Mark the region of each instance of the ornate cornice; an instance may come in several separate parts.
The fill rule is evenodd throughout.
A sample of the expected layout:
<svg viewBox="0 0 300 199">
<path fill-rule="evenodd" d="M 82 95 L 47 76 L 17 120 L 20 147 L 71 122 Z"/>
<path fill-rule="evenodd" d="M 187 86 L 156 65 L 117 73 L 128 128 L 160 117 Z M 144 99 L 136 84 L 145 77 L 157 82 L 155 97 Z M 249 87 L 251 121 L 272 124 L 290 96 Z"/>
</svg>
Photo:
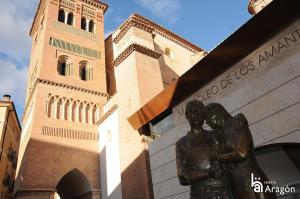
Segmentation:
<svg viewBox="0 0 300 199">
<path fill-rule="evenodd" d="M 178 35 L 161 26 L 142 16 L 136 13 L 135 13 L 120 26 L 120 31 L 116 37 L 115 36 L 114 42 L 117 43 L 119 42 L 132 26 L 139 28 L 143 30 L 147 30 L 152 29 L 152 33 L 153 31 L 156 33 L 168 39 L 169 39 L 183 47 L 193 52 L 199 52 L 204 51 L 204 50 L 195 45 Z M 137 25 L 132 25 L 130 24 L 139 24 Z"/>
<path fill-rule="evenodd" d="M 45 8 L 47 1 L 54 1 L 58 3 L 60 1 L 58 0 L 39 0 L 39 4 L 38 4 L 34 18 L 32 24 L 29 35 L 32 36 L 32 34 L 36 31 L 37 25 L 37 20 L 38 22 L 40 18 L 45 9 Z M 102 10 L 103 10 L 103 13 L 105 13 L 108 7 L 108 4 L 101 2 L 98 0 L 79 0 L 82 2 L 86 3 Z"/>
<path fill-rule="evenodd" d="M 97 91 L 87 89 L 75 86 L 62 83 L 52 81 L 44 79 L 37 78 L 39 79 L 36 80 L 37 84 L 44 84 L 48 85 L 55 86 L 68 89 L 72 90 L 79 91 L 89 94 L 97 95 L 103 97 L 108 97 L 108 94 L 106 93 L 104 93 Z"/>
<path fill-rule="evenodd" d="M 103 12 L 104 14 L 109 6 L 108 5 L 108 4 L 101 2 L 98 0 L 80 0 L 80 1 L 88 4 L 98 8 L 104 11 Z"/>
<path fill-rule="evenodd" d="M 150 33 L 152 33 L 154 29 L 153 28 L 148 26 L 148 25 L 141 23 L 135 20 L 130 19 L 129 21 L 125 22 L 125 23 L 122 27 L 120 33 L 114 38 L 113 42 L 117 44 L 124 36 L 129 30 L 131 27 L 135 27 Z"/>
<path fill-rule="evenodd" d="M 98 125 L 99 125 L 105 121 L 114 111 L 118 109 L 118 105 L 115 104 L 114 106 L 101 117 L 98 122 L 95 123 Z"/>
<path fill-rule="evenodd" d="M 161 53 L 158 52 L 141 45 L 134 43 L 130 45 L 112 62 L 112 65 L 116 67 L 117 66 L 125 60 L 132 52 L 136 51 L 151 57 L 157 59 L 161 56 Z"/>
</svg>

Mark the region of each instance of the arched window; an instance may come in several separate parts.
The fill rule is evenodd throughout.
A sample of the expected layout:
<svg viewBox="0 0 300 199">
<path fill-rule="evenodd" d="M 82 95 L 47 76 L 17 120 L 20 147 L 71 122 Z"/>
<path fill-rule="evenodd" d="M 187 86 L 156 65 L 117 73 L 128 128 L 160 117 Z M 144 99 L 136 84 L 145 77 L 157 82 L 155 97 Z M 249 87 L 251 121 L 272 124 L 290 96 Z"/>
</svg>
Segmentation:
<svg viewBox="0 0 300 199">
<path fill-rule="evenodd" d="M 81 18 L 81 28 L 82 30 L 86 30 L 86 26 L 87 26 L 86 22 L 86 18 Z"/>
<path fill-rule="evenodd" d="M 92 122 L 94 125 L 97 121 L 95 120 L 98 120 L 97 113 L 97 107 L 95 104 L 92 111 Z"/>
<path fill-rule="evenodd" d="M 61 61 L 60 63 L 59 61 L 59 71 L 58 71 L 60 75 L 65 76 L 66 76 L 66 62 L 65 61 Z"/>
<path fill-rule="evenodd" d="M 59 119 L 64 119 L 63 116 L 62 112 L 63 110 L 63 104 L 61 99 L 60 98 L 57 104 L 57 109 L 55 110 L 57 110 L 56 114 L 56 118 Z"/>
<path fill-rule="evenodd" d="M 64 119 L 66 120 L 70 120 L 70 113 L 71 111 L 70 106 L 71 108 L 70 103 L 68 99 L 65 104 L 64 111 Z"/>
<path fill-rule="evenodd" d="M 68 25 L 73 25 L 74 16 L 73 13 L 70 12 L 68 15 L 67 22 Z"/>
<path fill-rule="evenodd" d="M 51 97 L 49 101 L 48 100 L 48 105 L 47 116 L 50 118 L 54 118 L 55 114 L 54 111 L 55 113 L 55 108 L 54 97 Z"/>
<path fill-rule="evenodd" d="M 63 9 L 59 9 L 58 16 L 58 21 L 59 21 L 63 23 L 65 22 L 65 13 Z"/>
<path fill-rule="evenodd" d="M 93 20 L 90 20 L 89 23 L 89 32 L 94 32 L 94 24 Z"/>
<path fill-rule="evenodd" d="M 72 65 L 74 64 L 72 64 L 70 59 L 66 56 L 62 55 L 64 56 L 60 56 L 58 60 L 58 65 L 57 70 L 59 74 L 60 75 L 64 76 L 68 76 L 72 75 L 72 70 L 73 72 Z"/>
<path fill-rule="evenodd" d="M 86 107 L 86 111 L 85 115 L 86 113 L 85 117 L 86 123 L 91 123 L 90 112 L 91 112 L 90 109 L 90 105 L 89 103 Z"/>
<path fill-rule="evenodd" d="M 76 101 L 73 101 L 72 108 L 71 106 L 72 111 L 71 118 L 72 116 L 71 120 L 73 121 L 76 121 L 76 114 L 79 114 L 77 113 L 76 112 Z"/>
<path fill-rule="evenodd" d="M 84 113 L 85 115 L 83 108 L 83 103 L 80 103 L 79 109 L 78 112 L 79 116 L 78 114 L 79 118 L 79 122 L 84 122 L 83 119 Z"/>
<path fill-rule="evenodd" d="M 80 64 L 80 68 L 79 73 L 80 71 L 80 76 L 81 80 L 85 81 L 92 80 L 93 78 L 93 68 L 88 66 L 88 63 L 85 61 L 81 61 Z"/>
<path fill-rule="evenodd" d="M 87 77 L 87 67 L 86 66 L 82 66 L 80 69 L 81 73 L 80 75 L 81 79 L 82 80 L 86 81 L 87 79 L 86 75 Z"/>
</svg>

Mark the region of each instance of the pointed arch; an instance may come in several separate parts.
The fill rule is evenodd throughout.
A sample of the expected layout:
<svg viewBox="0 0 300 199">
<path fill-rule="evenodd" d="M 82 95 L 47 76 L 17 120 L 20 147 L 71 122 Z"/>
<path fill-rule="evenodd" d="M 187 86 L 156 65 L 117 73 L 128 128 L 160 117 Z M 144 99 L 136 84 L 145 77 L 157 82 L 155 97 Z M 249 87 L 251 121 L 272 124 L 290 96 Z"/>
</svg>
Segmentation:
<svg viewBox="0 0 300 199">
<path fill-rule="evenodd" d="M 86 176 L 79 170 L 75 168 L 76 169 L 74 169 L 67 173 L 61 178 L 56 187 L 56 191 L 61 199 L 66 199 L 79 198 L 83 196 L 92 192 L 92 187 L 90 182 Z"/>
<path fill-rule="evenodd" d="M 72 114 L 71 112 L 71 121 L 75 122 L 76 120 L 76 115 L 77 115 L 76 111 L 77 105 L 76 106 L 76 101 L 73 101 L 72 103 L 71 110 Z"/>
<path fill-rule="evenodd" d="M 79 122 L 83 122 L 84 111 L 83 113 L 84 109 L 83 111 L 83 103 L 81 102 L 79 106 L 78 115 L 79 113 L 78 117 L 79 115 L 79 120 L 78 118 Z"/>
<path fill-rule="evenodd" d="M 48 102 L 48 106 L 47 115 L 49 118 L 54 118 L 55 112 L 55 105 L 54 101 L 55 103 L 54 96 L 50 97 L 50 98 Z"/>
<path fill-rule="evenodd" d="M 97 121 L 98 120 L 97 115 L 97 107 L 98 106 L 94 105 L 92 111 L 92 122 L 94 125 Z"/>
<path fill-rule="evenodd" d="M 85 114 L 85 119 L 86 123 L 91 123 L 91 118 L 90 111 L 91 113 L 91 108 L 90 104 L 87 104 L 85 113 L 86 115 Z"/>
<path fill-rule="evenodd" d="M 83 60 L 84 61 L 80 61 L 79 64 L 79 73 L 80 79 L 84 81 L 93 80 L 93 69 L 89 64 L 87 61 Z"/>
<path fill-rule="evenodd" d="M 56 118 L 59 119 L 63 119 L 63 113 L 62 115 L 63 109 L 63 103 L 61 98 L 60 98 L 57 103 L 57 106 L 56 111 L 57 109 L 56 114 Z"/>
<path fill-rule="evenodd" d="M 70 110 L 71 112 L 70 105 L 70 100 L 66 100 L 64 108 L 64 119 L 66 120 L 70 120 L 69 116 L 70 118 Z"/>
<path fill-rule="evenodd" d="M 57 68 L 58 74 L 64 76 L 68 76 L 72 75 L 73 68 L 73 64 L 71 59 L 68 56 L 62 55 L 60 56 L 59 56 L 57 64 Z"/>
</svg>

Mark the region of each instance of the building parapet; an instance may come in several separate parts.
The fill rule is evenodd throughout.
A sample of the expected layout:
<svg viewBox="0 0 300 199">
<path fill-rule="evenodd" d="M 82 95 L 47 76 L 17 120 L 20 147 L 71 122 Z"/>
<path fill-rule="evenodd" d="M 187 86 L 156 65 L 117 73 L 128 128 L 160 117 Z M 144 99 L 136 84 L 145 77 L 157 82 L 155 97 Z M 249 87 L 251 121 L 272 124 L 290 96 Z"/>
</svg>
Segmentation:
<svg viewBox="0 0 300 199">
<path fill-rule="evenodd" d="M 195 45 L 178 35 L 163 27 L 140 15 L 136 13 L 134 13 L 131 17 L 122 24 L 119 29 L 121 30 L 118 34 L 113 41 L 117 44 L 123 37 L 130 28 L 134 26 L 135 27 L 139 28 L 148 32 L 152 29 L 152 33 L 156 33 L 170 40 L 187 49 L 195 53 L 198 52 L 204 51 L 204 50 Z"/>
</svg>

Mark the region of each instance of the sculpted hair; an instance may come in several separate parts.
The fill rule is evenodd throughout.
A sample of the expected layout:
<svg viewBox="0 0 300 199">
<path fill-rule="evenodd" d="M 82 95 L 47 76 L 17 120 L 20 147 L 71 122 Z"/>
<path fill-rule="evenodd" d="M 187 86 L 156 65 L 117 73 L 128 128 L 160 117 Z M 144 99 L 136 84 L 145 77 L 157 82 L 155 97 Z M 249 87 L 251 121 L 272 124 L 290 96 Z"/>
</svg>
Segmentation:
<svg viewBox="0 0 300 199">
<path fill-rule="evenodd" d="M 211 103 L 205 106 L 205 115 L 216 114 L 218 118 L 219 117 L 221 117 L 225 120 L 233 118 L 232 117 L 222 105 L 218 103 Z"/>
</svg>

